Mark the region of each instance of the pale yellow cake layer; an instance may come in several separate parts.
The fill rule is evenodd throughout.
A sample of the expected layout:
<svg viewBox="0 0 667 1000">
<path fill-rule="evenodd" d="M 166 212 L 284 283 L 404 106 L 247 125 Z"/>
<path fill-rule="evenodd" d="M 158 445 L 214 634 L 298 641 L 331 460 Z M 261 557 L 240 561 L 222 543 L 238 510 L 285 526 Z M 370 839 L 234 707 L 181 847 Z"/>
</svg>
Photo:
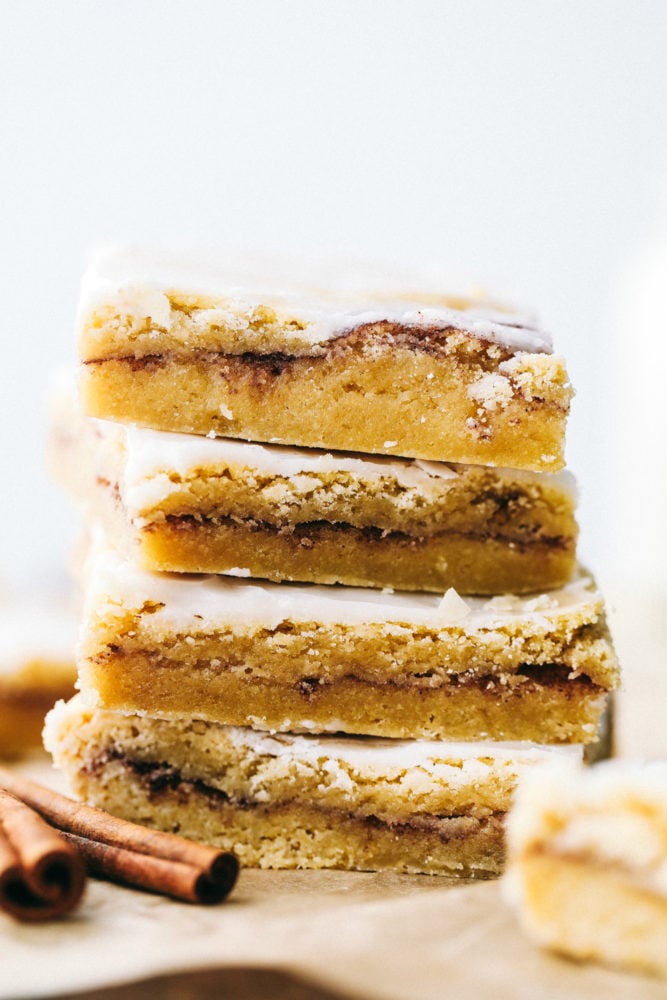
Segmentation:
<svg viewBox="0 0 667 1000">
<path fill-rule="evenodd" d="M 564 466 L 564 436 L 571 392 L 562 360 L 550 356 L 504 357 L 501 348 L 450 334 L 440 356 L 395 346 L 395 331 L 389 339 L 370 334 L 323 357 L 279 359 L 207 352 L 183 356 L 157 353 L 148 358 L 125 357 L 87 360 L 82 368 L 80 382 L 83 402 L 90 415 L 137 423 L 158 429 L 305 446 L 553 472 Z M 490 372 L 501 380 L 502 394 L 495 396 L 496 384 L 485 381 Z M 497 372 L 501 363 L 506 365 L 504 375 Z"/>
<path fill-rule="evenodd" d="M 607 762 L 585 772 L 571 766 L 549 767 L 537 775 L 523 777 L 509 824 L 509 866 L 506 889 L 524 928 L 538 943 L 569 955 L 667 976 L 667 762 L 637 763 L 622 761 Z"/>
<path fill-rule="evenodd" d="M 172 572 L 224 572 L 239 565 L 248 569 L 251 576 L 276 581 L 298 581 L 366 587 L 390 587 L 401 590 L 440 592 L 452 587 L 463 594 L 490 594 L 509 591 L 523 593 L 562 585 L 571 577 L 575 560 L 573 546 L 562 549 L 536 543 L 525 547 L 492 539 L 473 538 L 450 533 L 432 538 L 414 538 L 401 534 L 387 535 L 346 527 L 306 525 L 294 532 L 281 532 L 262 524 L 247 525 L 186 518 L 169 518 L 133 532 L 126 550 L 146 568 Z"/>
<path fill-rule="evenodd" d="M 452 681 L 432 686 L 430 680 L 396 685 L 390 682 L 371 683 L 343 676 L 326 680 L 304 675 L 307 660 L 298 678 L 288 683 L 255 677 L 254 663 L 229 673 L 203 667 L 191 658 L 179 662 L 156 653 L 115 657 L 112 662 L 81 666 L 81 684 L 89 701 L 128 711 L 140 711 L 160 717 L 190 716 L 273 731 L 337 731 L 398 738 L 538 740 L 557 743 L 594 741 L 598 724 L 607 704 L 607 693 L 586 681 L 567 681 L 567 674 L 517 677 L 502 685 L 490 675 L 469 683 Z"/>
<path fill-rule="evenodd" d="M 577 527 L 574 515 L 576 492 L 573 477 L 566 473 L 549 474 L 289 448 L 149 430 L 83 416 L 69 389 L 54 399 L 51 427 L 51 464 L 56 476 L 116 540 L 124 540 L 125 551 L 146 569 L 181 572 L 225 572 L 240 566 L 259 578 L 442 592 L 450 587 L 469 594 L 523 593 L 560 586 L 569 580 L 574 570 Z"/>
<path fill-rule="evenodd" d="M 90 712 L 78 697 L 67 705 L 61 704 L 49 715 L 44 742 L 78 797 L 128 819 L 234 850 L 243 864 L 271 868 L 347 868 L 469 875 L 498 874 L 504 859 L 503 821 L 519 775 L 555 753 L 581 754 L 580 749 L 555 750 L 529 745 L 462 744 L 325 737 L 267 736 L 247 729 L 212 725 L 190 720 L 168 722 L 98 710 Z"/>
<path fill-rule="evenodd" d="M 276 730 L 340 731 L 367 734 L 468 739 L 538 739 L 542 742 L 592 742 L 609 692 L 618 685 L 618 665 L 606 627 L 601 598 L 591 581 L 580 577 L 566 588 L 530 598 L 462 599 L 450 590 L 445 597 L 342 588 L 268 584 L 225 577 L 184 577 L 145 573 L 109 549 L 97 549 L 87 569 L 86 602 L 79 654 L 80 684 L 88 700 L 129 711 L 197 717 Z"/>
<path fill-rule="evenodd" d="M 489 311 L 488 307 L 456 309 L 428 300 L 342 294 L 332 287 L 318 294 L 297 285 L 277 292 L 267 283 L 242 288 L 223 268 L 117 251 L 100 255 L 84 278 L 79 315 L 79 351 L 84 405 L 91 415 L 135 422 L 154 428 L 269 442 L 555 472 L 562 467 L 565 426 L 572 392 L 562 358 L 553 355 L 549 336 L 521 317 Z"/>
</svg>

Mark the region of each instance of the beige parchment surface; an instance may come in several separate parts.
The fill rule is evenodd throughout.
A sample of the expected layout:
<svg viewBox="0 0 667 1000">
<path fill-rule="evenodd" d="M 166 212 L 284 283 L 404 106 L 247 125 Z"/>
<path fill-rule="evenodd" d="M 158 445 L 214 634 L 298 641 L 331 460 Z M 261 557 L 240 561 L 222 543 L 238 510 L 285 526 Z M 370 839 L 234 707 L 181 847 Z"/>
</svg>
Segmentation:
<svg viewBox="0 0 667 1000">
<path fill-rule="evenodd" d="M 246 870 L 229 900 L 217 908 L 194 907 L 103 883 L 91 882 L 83 906 L 71 918 L 44 926 L 21 925 L 0 914 L 0 998 L 44 997 L 101 987 L 167 971 L 213 966 L 251 966 L 286 970 L 351 998 L 434 1000 L 441 997 L 505 1000 L 613 1000 L 667 998 L 667 983 L 593 965 L 578 964 L 540 950 L 524 937 L 503 898 L 501 881 L 473 883 L 427 877 L 364 873 L 266 872 Z M 667 728 L 664 724 L 667 690 L 667 603 L 615 599 L 612 623 L 625 670 L 625 689 L 619 701 L 618 751 L 625 756 L 667 756 Z M 59 781 L 43 759 L 22 764 L 23 769 L 56 785 Z M 250 991 L 242 997 L 268 996 Z"/>
</svg>

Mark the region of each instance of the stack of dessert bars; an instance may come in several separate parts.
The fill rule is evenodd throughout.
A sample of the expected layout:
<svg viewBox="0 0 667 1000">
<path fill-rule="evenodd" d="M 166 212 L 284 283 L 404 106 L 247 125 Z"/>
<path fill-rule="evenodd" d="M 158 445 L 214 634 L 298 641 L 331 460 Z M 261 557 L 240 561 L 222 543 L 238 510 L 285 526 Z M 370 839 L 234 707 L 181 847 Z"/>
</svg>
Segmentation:
<svg viewBox="0 0 667 1000">
<path fill-rule="evenodd" d="M 244 864 L 271 867 L 351 868 L 472 875 L 497 874 L 504 860 L 504 818 L 521 774 L 558 755 L 581 759 L 586 746 L 605 751 L 599 728 L 619 673 L 595 582 L 576 565 L 575 485 L 563 466 L 564 429 L 572 392 L 562 359 L 553 354 L 548 336 L 517 315 L 467 302 L 262 286 L 253 275 L 231 278 L 223 265 L 113 249 L 99 254 L 84 280 L 80 315 L 78 393 L 61 390 L 52 428 L 54 460 L 62 479 L 85 509 L 91 534 L 83 572 L 84 608 L 78 655 L 79 695 L 49 714 L 45 742 L 77 795 L 118 815 L 234 850 Z"/>
</svg>

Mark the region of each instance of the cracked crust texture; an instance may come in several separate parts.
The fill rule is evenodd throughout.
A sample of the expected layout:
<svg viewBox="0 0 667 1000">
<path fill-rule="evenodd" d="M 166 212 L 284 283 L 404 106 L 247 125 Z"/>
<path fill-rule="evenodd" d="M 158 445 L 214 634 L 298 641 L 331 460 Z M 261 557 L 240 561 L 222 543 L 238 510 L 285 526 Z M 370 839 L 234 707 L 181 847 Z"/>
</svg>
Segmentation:
<svg viewBox="0 0 667 1000">
<path fill-rule="evenodd" d="M 79 652 L 80 684 L 87 698 L 113 708 L 169 716 L 193 716 L 272 730 L 340 731 L 398 737 L 537 739 L 542 742 L 591 742 L 610 691 L 618 685 L 618 665 L 606 626 L 601 598 L 591 583 L 581 580 L 561 590 L 531 598 L 461 599 L 452 591 L 444 598 L 338 588 L 275 585 L 223 578 L 174 578 L 144 573 L 126 563 L 108 549 L 93 554 L 88 567 L 86 608 Z"/>
<path fill-rule="evenodd" d="M 129 421 L 160 429 L 315 447 L 554 472 L 562 467 L 565 427 L 572 391 L 562 358 L 552 355 L 548 337 L 506 315 L 480 319 L 476 310 L 432 309 L 417 302 L 381 304 L 371 297 L 350 303 L 326 295 L 316 299 L 244 293 L 229 288 L 201 291 L 190 278 L 175 283 L 160 277 L 150 280 L 130 261 L 113 280 L 94 272 L 85 279 L 78 326 L 83 403 L 91 415 Z"/>
<path fill-rule="evenodd" d="M 561 765 L 541 770 L 538 776 L 523 776 L 509 824 L 509 868 L 505 888 L 525 930 L 537 943 L 580 959 L 590 959 L 667 977 L 667 762 L 644 763 L 620 760 L 605 763 L 585 772 Z"/>
<path fill-rule="evenodd" d="M 125 551 L 146 569 L 181 572 L 225 572 L 238 566 L 247 569 L 253 577 L 442 592 L 452 586 L 461 593 L 481 594 L 533 592 L 566 584 L 574 569 L 577 528 L 574 516 L 575 486 L 570 474 L 538 474 L 505 469 L 336 454 L 158 432 L 83 417 L 68 393 L 52 405 L 51 462 L 55 475 L 117 539 L 124 539 Z"/>
<path fill-rule="evenodd" d="M 243 864 L 271 868 L 349 868 L 468 875 L 491 875 L 500 872 L 504 857 L 503 820 L 519 775 L 560 750 L 526 746 L 454 745 L 440 743 L 284 736 L 273 738 L 244 729 L 217 726 L 190 720 L 168 722 L 86 708 L 78 697 L 67 705 L 60 703 L 48 718 L 44 741 L 76 794 L 89 802 L 130 819 L 236 851 Z"/>
</svg>

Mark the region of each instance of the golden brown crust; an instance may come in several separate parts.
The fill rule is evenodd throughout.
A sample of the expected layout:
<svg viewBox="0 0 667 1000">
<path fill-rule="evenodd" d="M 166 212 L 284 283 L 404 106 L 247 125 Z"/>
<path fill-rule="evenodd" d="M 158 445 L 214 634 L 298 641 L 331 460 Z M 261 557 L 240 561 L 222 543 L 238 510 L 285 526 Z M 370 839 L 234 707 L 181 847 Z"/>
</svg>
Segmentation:
<svg viewBox="0 0 667 1000">
<path fill-rule="evenodd" d="M 496 760 L 480 750 L 462 764 L 460 747 L 437 749 L 438 765 L 429 759 L 435 748 L 405 757 L 386 744 L 379 751 L 365 741 L 321 741 L 314 752 L 285 736 L 283 743 L 216 726 L 190 720 L 170 722 L 87 709 L 78 700 L 57 707 L 47 723 L 47 744 L 77 795 L 116 814 L 234 850 L 244 864 L 280 868 L 347 868 L 472 875 L 498 874 L 504 859 L 503 821 L 520 769 L 533 766 L 533 761 Z"/>
</svg>

